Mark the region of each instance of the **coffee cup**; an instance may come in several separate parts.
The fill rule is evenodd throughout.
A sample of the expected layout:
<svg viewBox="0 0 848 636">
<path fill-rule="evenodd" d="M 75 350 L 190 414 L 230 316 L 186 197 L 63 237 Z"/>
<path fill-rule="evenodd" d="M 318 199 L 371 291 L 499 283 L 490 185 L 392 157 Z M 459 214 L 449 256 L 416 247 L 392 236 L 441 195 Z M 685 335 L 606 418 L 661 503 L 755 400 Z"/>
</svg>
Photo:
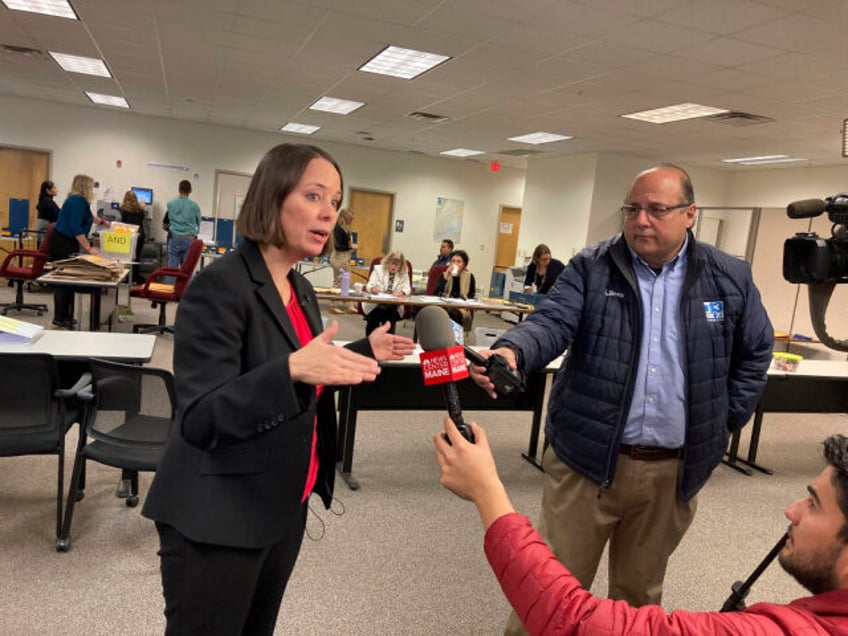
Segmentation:
<svg viewBox="0 0 848 636">
<path fill-rule="evenodd" d="M 364 286 L 363 283 L 362 283 L 356 282 L 358 283 L 354 283 L 353 288 L 354 286 L 354 291 L 360 293 L 362 292 Z"/>
<path fill-rule="evenodd" d="M 452 268 L 451 273 L 452 276 L 458 276 L 459 274 L 459 267 L 458 265 L 454 265 Z"/>
</svg>

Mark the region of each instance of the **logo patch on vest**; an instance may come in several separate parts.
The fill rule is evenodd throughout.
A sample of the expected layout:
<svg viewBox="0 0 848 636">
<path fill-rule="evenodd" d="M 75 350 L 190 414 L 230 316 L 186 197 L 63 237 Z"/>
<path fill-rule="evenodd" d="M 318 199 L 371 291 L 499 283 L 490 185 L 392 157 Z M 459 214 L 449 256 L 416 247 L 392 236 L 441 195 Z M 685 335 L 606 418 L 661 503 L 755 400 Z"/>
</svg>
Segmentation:
<svg viewBox="0 0 848 636">
<path fill-rule="evenodd" d="M 706 320 L 708 322 L 724 322 L 724 306 L 723 301 L 710 301 L 708 302 L 703 302 Z"/>
<path fill-rule="evenodd" d="M 624 298 L 624 293 L 616 290 L 611 289 L 607 289 L 606 291 L 605 289 L 605 296 L 610 297 L 614 297 L 622 299 Z"/>
</svg>

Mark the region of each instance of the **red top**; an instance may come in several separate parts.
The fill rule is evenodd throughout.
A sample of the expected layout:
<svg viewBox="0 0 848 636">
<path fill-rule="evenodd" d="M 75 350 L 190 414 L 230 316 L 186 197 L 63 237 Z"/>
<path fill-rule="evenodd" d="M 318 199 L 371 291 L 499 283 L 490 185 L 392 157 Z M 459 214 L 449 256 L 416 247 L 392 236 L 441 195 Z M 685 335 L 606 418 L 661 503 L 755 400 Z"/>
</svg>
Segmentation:
<svg viewBox="0 0 848 636">
<path fill-rule="evenodd" d="M 293 293 L 291 299 L 286 308 L 287 313 L 302 347 L 309 343 L 314 336 L 298 301 Z M 319 461 L 317 451 L 317 415 L 313 424 L 313 433 L 312 437 L 309 466 L 302 501 L 306 501 L 313 489 L 317 480 Z M 316 388 L 316 400 L 319 399 L 324 386 L 319 384 Z"/>
<path fill-rule="evenodd" d="M 626 602 L 598 598 L 581 588 L 580 584 L 556 558 L 526 518 L 516 513 L 500 516 L 487 530 L 484 547 L 488 560 L 505 594 L 530 634 L 547 636 L 564 635 L 626 634 L 674 636 L 801 636 L 835 636 L 848 634 L 848 590 L 842 589 L 795 600 L 787 605 L 758 603 L 741 612 L 690 612 L 679 610 L 667 615 L 661 606 L 630 607 Z"/>
</svg>

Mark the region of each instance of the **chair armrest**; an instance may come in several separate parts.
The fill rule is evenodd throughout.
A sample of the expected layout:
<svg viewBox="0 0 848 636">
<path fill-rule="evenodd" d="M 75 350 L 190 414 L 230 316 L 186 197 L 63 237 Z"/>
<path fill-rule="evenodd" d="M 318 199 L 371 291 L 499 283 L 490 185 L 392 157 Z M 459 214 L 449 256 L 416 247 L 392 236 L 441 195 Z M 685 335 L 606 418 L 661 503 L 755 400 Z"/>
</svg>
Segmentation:
<svg viewBox="0 0 848 636">
<path fill-rule="evenodd" d="M 158 279 L 167 277 L 184 278 L 187 276 L 181 270 L 169 268 L 159 268 L 149 275 L 142 286 L 146 293 L 149 289 L 149 285 L 152 283 L 158 282 Z"/>
<path fill-rule="evenodd" d="M 55 392 L 55 396 L 58 398 L 66 399 L 74 397 L 82 397 L 82 393 L 87 389 L 90 391 L 92 376 L 90 372 L 84 372 L 73 386 L 67 389 L 59 389 Z"/>
</svg>

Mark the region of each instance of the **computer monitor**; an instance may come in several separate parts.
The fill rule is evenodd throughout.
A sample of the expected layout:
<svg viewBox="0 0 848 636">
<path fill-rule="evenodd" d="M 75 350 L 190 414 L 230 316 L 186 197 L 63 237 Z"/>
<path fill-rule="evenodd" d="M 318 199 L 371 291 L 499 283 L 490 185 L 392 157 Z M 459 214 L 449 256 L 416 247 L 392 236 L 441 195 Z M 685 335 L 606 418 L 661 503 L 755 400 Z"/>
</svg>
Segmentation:
<svg viewBox="0 0 848 636">
<path fill-rule="evenodd" d="M 133 186 L 131 190 L 137 197 L 140 203 L 144 205 L 151 205 L 153 198 L 153 190 L 150 188 L 137 187 Z"/>
</svg>

